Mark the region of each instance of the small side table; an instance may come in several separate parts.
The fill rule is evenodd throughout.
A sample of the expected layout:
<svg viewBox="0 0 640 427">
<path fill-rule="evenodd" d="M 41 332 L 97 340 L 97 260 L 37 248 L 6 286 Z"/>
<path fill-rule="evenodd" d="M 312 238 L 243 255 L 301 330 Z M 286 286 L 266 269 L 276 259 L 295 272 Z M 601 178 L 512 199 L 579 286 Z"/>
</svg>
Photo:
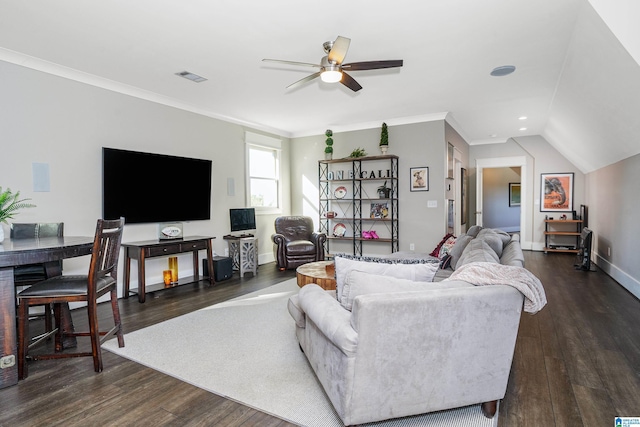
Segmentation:
<svg viewBox="0 0 640 427">
<path fill-rule="evenodd" d="M 245 272 L 251 271 L 255 277 L 257 273 L 258 259 L 258 238 L 254 236 L 237 236 L 227 235 L 222 238 L 227 241 L 229 248 L 229 256 L 232 260 L 233 266 L 233 270 L 239 271 L 240 277 L 243 277 Z"/>
<path fill-rule="evenodd" d="M 314 283 L 326 290 L 336 290 L 335 268 L 334 261 L 320 261 L 300 265 L 296 270 L 297 283 L 300 288 L 307 284 Z"/>
</svg>

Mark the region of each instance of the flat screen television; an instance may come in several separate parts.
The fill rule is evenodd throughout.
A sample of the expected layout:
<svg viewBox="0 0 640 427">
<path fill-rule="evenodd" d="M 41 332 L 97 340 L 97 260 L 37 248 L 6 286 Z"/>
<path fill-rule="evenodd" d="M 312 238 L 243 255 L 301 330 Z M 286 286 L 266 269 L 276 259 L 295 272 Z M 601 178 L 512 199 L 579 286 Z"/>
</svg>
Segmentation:
<svg viewBox="0 0 640 427">
<path fill-rule="evenodd" d="M 206 160 L 117 149 L 102 147 L 102 200 L 103 218 L 113 219 L 123 216 L 127 224 L 138 223 L 154 223 L 205 220 L 209 220 L 211 216 L 211 194 L 212 160 Z"/>
<path fill-rule="evenodd" d="M 255 208 L 231 208 L 230 211 L 230 220 L 231 232 L 254 230 L 256 229 Z"/>
</svg>

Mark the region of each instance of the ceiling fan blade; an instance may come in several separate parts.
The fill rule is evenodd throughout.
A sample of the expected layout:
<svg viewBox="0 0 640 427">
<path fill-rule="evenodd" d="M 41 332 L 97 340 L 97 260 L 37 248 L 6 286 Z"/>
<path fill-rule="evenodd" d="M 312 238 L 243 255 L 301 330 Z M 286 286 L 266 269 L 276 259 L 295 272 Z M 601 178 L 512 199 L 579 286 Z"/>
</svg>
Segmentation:
<svg viewBox="0 0 640 427">
<path fill-rule="evenodd" d="M 381 61 L 370 61 L 358 62 L 347 64 L 343 64 L 342 68 L 352 71 L 367 70 L 388 68 L 401 67 L 403 66 L 403 60 L 385 60 Z"/>
<path fill-rule="evenodd" d="M 321 65 L 317 64 L 306 63 L 300 62 L 283 60 L 271 59 L 264 59 L 261 61 L 266 62 L 270 62 L 281 63 L 291 65 L 304 66 L 317 68 L 321 68 Z"/>
<path fill-rule="evenodd" d="M 359 91 L 362 87 L 358 82 L 345 72 L 343 70 L 342 74 L 342 78 L 340 82 L 344 85 L 348 87 L 350 89 L 355 92 Z"/>
<path fill-rule="evenodd" d="M 328 55 L 328 60 L 333 63 L 337 64 L 341 64 L 344 60 L 350 45 L 350 39 L 340 36 L 338 36 L 333 45 Z"/>
<path fill-rule="evenodd" d="M 316 78 L 320 76 L 321 72 L 317 72 L 315 73 L 305 77 L 304 78 L 293 83 L 288 86 L 287 85 L 287 89 L 292 89 L 296 87 L 300 86 L 307 82 Z"/>
</svg>

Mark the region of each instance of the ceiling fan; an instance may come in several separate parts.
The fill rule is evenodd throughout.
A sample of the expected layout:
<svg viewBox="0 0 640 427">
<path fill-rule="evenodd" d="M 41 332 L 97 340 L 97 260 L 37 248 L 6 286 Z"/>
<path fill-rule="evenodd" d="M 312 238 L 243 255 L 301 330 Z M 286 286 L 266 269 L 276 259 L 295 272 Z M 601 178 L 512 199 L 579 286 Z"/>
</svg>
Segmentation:
<svg viewBox="0 0 640 427">
<path fill-rule="evenodd" d="M 264 61 L 319 68 L 319 71 L 289 85 L 287 89 L 295 88 L 318 77 L 319 77 L 325 82 L 333 83 L 340 82 L 356 93 L 363 87 L 345 71 L 357 71 L 378 69 L 399 67 L 403 67 L 403 60 L 393 60 L 371 61 L 357 62 L 346 64 L 342 64 L 347 53 L 350 43 L 350 39 L 339 35 L 335 41 L 328 41 L 323 44 L 324 51 L 327 55 L 322 58 L 319 64 L 315 64 L 283 60 L 271 59 L 262 59 Z"/>
</svg>

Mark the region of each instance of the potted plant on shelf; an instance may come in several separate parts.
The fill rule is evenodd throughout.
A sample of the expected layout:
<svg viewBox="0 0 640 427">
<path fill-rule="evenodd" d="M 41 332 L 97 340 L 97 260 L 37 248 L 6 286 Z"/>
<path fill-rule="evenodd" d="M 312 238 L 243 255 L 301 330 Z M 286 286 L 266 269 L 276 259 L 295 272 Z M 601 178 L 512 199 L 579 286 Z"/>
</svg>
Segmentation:
<svg viewBox="0 0 640 427">
<path fill-rule="evenodd" d="M 378 194 L 379 198 L 389 198 L 390 196 L 391 188 L 387 187 L 386 184 L 386 179 L 381 187 L 380 185 L 377 189 Z"/>
<path fill-rule="evenodd" d="M 387 124 L 383 122 L 381 131 L 380 144 L 379 144 L 382 154 L 386 154 L 388 147 L 388 133 Z"/>
<path fill-rule="evenodd" d="M 333 149 L 332 144 L 333 146 L 332 131 L 333 130 L 327 129 L 325 132 L 326 137 L 327 137 L 325 141 L 326 145 L 325 149 L 324 150 L 325 156 L 325 160 L 330 160 L 332 159 Z"/>
<path fill-rule="evenodd" d="M 0 186 L 0 242 L 4 241 L 4 231 L 2 227 L 2 223 L 8 223 L 7 220 L 12 219 L 19 209 L 34 207 L 36 206 L 32 204 L 24 203 L 31 199 L 19 199 L 20 192 L 13 193 L 9 187 L 5 191 Z"/>
<path fill-rule="evenodd" d="M 355 148 L 349 156 L 349 158 L 356 158 L 363 157 L 367 155 L 366 151 L 362 148 Z"/>
</svg>

